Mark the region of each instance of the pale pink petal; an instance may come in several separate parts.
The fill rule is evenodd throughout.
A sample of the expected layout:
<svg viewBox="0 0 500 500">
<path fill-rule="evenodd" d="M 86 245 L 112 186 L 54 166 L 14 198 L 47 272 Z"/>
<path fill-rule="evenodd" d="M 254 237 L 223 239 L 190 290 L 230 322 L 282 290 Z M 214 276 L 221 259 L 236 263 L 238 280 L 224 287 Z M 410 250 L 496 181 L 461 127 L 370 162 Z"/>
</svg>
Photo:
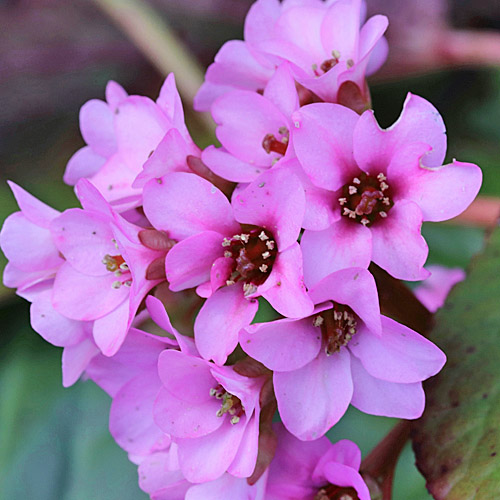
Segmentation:
<svg viewBox="0 0 500 500">
<path fill-rule="evenodd" d="M 368 268 L 371 259 L 372 247 L 372 239 L 370 230 L 362 225 L 348 220 L 343 217 L 327 229 L 322 231 L 315 231 L 305 230 L 300 243 L 302 249 L 304 262 L 304 277 L 306 285 L 310 288 L 316 284 L 322 279 L 333 272 L 350 267 L 357 267 Z"/>
<path fill-rule="evenodd" d="M 202 161 L 216 174 L 225 179 L 235 182 L 251 182 L 267 169 L 262 166 L 256 166 L 237 158 L 226 151 L 222 148 L 217 148 L 210 146 L 202 152 Z"/>
<path fill-rule="evenodd" d="M 359 170 L 353 159 L 353 131 L 359 117 L 356 113 L 348 108 L 336 104 L 320 103 L 305 106 L 293 114 L 292 120 L 294 124 L 292 132 L 294 147 L 298 158 L 304 170 L 316 186 L 335 192 L 359 172 Z"/>
<path fill-rule="evenodd" d="M 286 117 L 290 117 L 295 110 L 299 108 L 299 99 L 294 79 L 289 64 L 285 62 L 278 67 L 275 73 L 266 86 L 264 90 L 263 96 L 274 104 L 281 112 Z"/>
<path fill-rule="evenodd" d="M 293 434 L 302 440 L 311 440 L 319 438 L 329 430 L 344 414 L 351 400 L 353 388 L 350 370 L 350 355 L 347 350 L 343 349 L 329 356 L 321 352 L 314 361 L 298 370 L 287 372 L 275 372 L 273 377 L 279 412 L 285 427 Z"/>
<path fill-rule="evenodd" d="M 358 55 L 358 49 L 360 18 L 360 10 L 361 0 L 338 0 L 329 7 L 322 22 L 320 31 L 321 41 L 326 52 L 330 53 L 334 50 L 338 51 L 342 60 L 346 60 L 351 59 L 355 61 Z M 319 65 L 323 61 L 318 61 Z"/>
<path fill-rule="evenodd" d="M 425 396 L 421 383 L 401 384 L 386 381 L 372 377 L 363 367 L 361 363 L 357 358 L 353 356 L 351 362 L 352 377 L 354 388 L 351 404 L 361 411 L 370 414 L 381 416 L 409 419 L 414 419 L 420 417 L 423 412 L 425 404 Z"/>
<path fill-rule="evenodd" d="M 109 422 L 110 433 L 121 448 L 130 453 L 141 455 L 146 455 L 157 449 L 159 445 L 165 442 L 165 435 L 153 421 L 153 410 L 154 402 L 161 386 L 156 367 L 151 369 L 136 377 L 122 387 L 113 399 L 110 411 Z"/>
<path fill-rule="evenodd" d="M 370 18 L 363 26 L 360 32 L 359 39 L 359 59 L 363 59 L 369 54 L 369 61 L 366 67 L 366 75 L 370 75 L 376 72 L 385 62 L 387 58 L 389 49 L 387 39 L 382 37 L 388 26 L 388 20 L 386 16 L 377 15 Z"/>
<path fill-rule="evenodd" d="M 150 179 L 159 178 L 170 172 L 190 172 L 186 159 L 189 154 L 195 153 L 194 148 L 189 148 L 186 142 L 177 129 L 171 128 L 155 149 L 153 153 L 143 165 L 143 170 L 136 178 L 133 183 L 134 188 L 142 188 Z"/>
<path fill-rule="evenodd" d="M 60 214 L 59 212 L 39 200 L 12 181 L 7 181 L 8 184 L 14 196 L 19 207 L 23 214 L 29 221 L 38 226 L 45 228 L 49 228 L 51 221 Z"/>
<path fill-rule="evenodd" d="M 348 305 L 361 319 L 371 331 L 380 336 L 382 329 L 380 315 L 380 309 L 376 284 L 374 279 L 370 272 L 365 269 L 359 268 L 350 268 L 337 271 L 329 275 L 316 285 L 310 292 L 311 299 L 317 304 L 327 301 L 333 301 L 339 304 Z"/>
<path fill-rule="evenodd" d="M 174 73 L 170 73 L 165 80 L 160 90 L 159 96 L 156 102 L 169 119 L 173 125 L 182 135 L 187 142 L 192 146 L 194 146 L 186 126 L 184 118 L 184 113 L 181 99 L 178 91 L 176 85 L 175 77 Z"/>
<path fill-rule="evenodd" d="M 253 319 L 258 309 L 258 303 L 256 299 L 248 299 L 244 297 L 242 287 L 238 284 L 220 288 L 209 297 L 201 309 L 195 321 L 195 342 L 201 356 L 208 360 L 212 359 L 217 365 L 224 365 L 228 355 L 235 349 L 238 342 L 238 334 L 241 329 L 249 325 Z"/>
<path fill-rule="evenodd" d="M 418 281 L 426 278 L 430 274 L 423 268 L 428 254 L 428 247 L 420 232 L 422 221 L 422 214 L 419 208 L 415 203 L 408 201 L 398 201 L 390 210 L 386 219 L 378 221 L 371 227 L 373 251 L 372 260 L 396 278 L 411 281 Z"/>
<path fill-rule="evenodd" d="M 130 300 L 124 300 L 121 304 L 108 314 L 95 320 L 93 330 L 94 340 L 102 352 L 106 356 L 113 356 L 119 349 L 123 343 L 133 317 L 130 310 Z"/>
<path fill-rule="evenodd" d="M 54 283 L 52 301 L 55 309 L 60 313 L 69 318 L 84 321 L 97 319 L 110 313 L 128 297 L 130 292 L 129 288 L 122 286 L 116 289 L 111 286 L 116 279 L 113 273 L 103 276 L 91 276 L 82 274 L 75 270 L 69 263 L 64 263 L 57 273 Z"/>
<path fill-rule="evenodd" d="M 191 486 L 186 495 L 184 500 L 234 500 L 238 499 L 245 500 L 253 500 L 252 492 L 258 486 L 249 486 L 245 478 L 241 478 L 235 477 L 230 474 L 226 473 L 219 479 L 201 484 Z"/>
<path fill-rule="evenodd" d="M 391 382 L 404 383 L 411 383 L 420 382 L 438 373 L 446 362 L 446 357 L 442 351 L 431 342 L 416 332 L 389 318 L 382 316 L 382 336 L 377 336 L 364 329 L 359 329 L 356 335 L 349 344 L 349 349 L 362 363 L 367 372 L 374 377 Z"/>
<path fill-rule="evenodd" d="M 308 296 L 304 282 L 302 268 L 302 253 L 299 245 L 297 242 L 284 251 L 278 254 L 275 261 L 270 275 L 264 284 L 258 288 L 258 292 L 271 303 L 274 309 L 284 316 L 300 318 L 311 314 L 313 310 L 313 304 Z"/>
<path fill-rule="evenodd" d="M 51 223 L 51 232 L 57 247 L 74 269 L 87 275 L 96 276 L 111 274 L 103 263 L 103 258 L 107 255 L 116 255 L 118 252 L 113 242 L 114 235 L 109 221 L 100 214 L 92 213 L 79 209 L 68 209 Z"/>
<path fill-rule="evenodd" d="M 53 308 L 51 299 L 52 291 L 51 287 L 47 287 L 44 291 L 37 295 L 32 304 L 30 310 L 30 319 L 32 328 L 38 333 L 47 341 L 56 346 L 65 347 L 79 343 L 83 340 L 90 330 L 89 324 L 81 321 L 72 320 L 60 314 Z"/>
<path fill-rule="evenodd" d="M 452 163 L 435 169 L 422 168 L 416 165 L 411 172 L 407 171 L 406 184 L 402 185 L 398 193 L 399 197 L 415 202 L 421 209 L 423 216 L 423 220 L 436 222 L 450 219 L 462 213 L 472 202 L 478 194 L 482 181 L 482 173 L 480 168 L 473 164 L 454 161 Z"/>
<path fill-rule="evenodd" d="M 231 236 L 240 232 L 240 226 L 234 221 L 231 206 L 223 193 L 210 183 L 194 174 L 177 172 L 165 175 L 160 183 L 151 180 L 144 188 L 144 209 L 148 218 L 156 229 L 166 230 L 171 238 L 181 240 L 198 233 L 209 230 L 215 231 Z"/>
<path fill-rule="evenodd" d="M 281 5 L 279 0 L 257 0 L 251 7 L 246 16 L 244 30 L 244 38 L 247 43 L 254 45 L 272 36 L 274 25 L 278 18 L 281 12 Z"/>
<path fill-rule="evenodd" d="M 362 477 L 356 469 L 340 463 L 330 462 L 325 465 L 323 471 L 325 477 L 329 483 L 342 487 L 348 488 L 351 487 L 355 489 L 358 495 L 359 500 L 369 500 L 371 499 L 369 490 Z"/>
<path fill-rule="evenodd" d="M 211 292 L 215 291 L 226 284 L 229 279 L 233 269 L 234 265 L 234 261 L 232 258 L 220 257 L 214 261 L 211 269 L 210 274 Z"/>
<path fill-rule="evenodd" d="M 224 85 L 216 84 L 206 81 L 201 85 L 201 86 L 196 95 L 193 102 L 193 108 L 197 111 L 209 111 L 212 105 L 218 98 L 227 93 L 235 89 L 229 85 Z"/>
<path fill-rule="evenodd" d="M 232 202 L 235 217 L 241 224 L 250 224 L 262 227 L 270 231 L 277 242 L 278 250 L 282 252 L 295 243 L 299 235 L 305 209 L 305 194 L 300 180 L 286 169 L 274 168 L 260 176 L 234 198 Z"/>
<path fill-rule="evenodd" d="M 106 158 L 112 155 L 117 149 L 113 123 L 113 113 L 107 104 L 101 100 L 93 99 L 84 104 L 80 110 L 80 127 L 82 135 L 85 141 L 97 154 Z"/>
<path fill-rule="evenodd" d="M 99 353 L 99 349 L 94 344 L 91 339 L 85 339 L 78 343 L 64 348 L 62 356 L 62 364 L 63 386 L 68 388 L 78 380 L 93 358 Z"/>
<path fill-rule="evenodd" d="M 128 96 L 127 92 L 125 91 L 123 87 L 114 81 L 110 80 L 106 86 L 106 100 L 109 105 L 114 112 L 121 102 L 125 100 Z"/>
<path fill-rule="evenodd" d="M 87 178 L 91 177 L 99 171 L 106 162 L 106 158 L 96 153 L 93 149 L 88 146 L 86 146 L 75 152 L 68 162 L 63 178 L 64 182 L 69 185 L 75 185 L 80 178 Z"/>
<path fill-rule="evenodd" d="M 159 375 L 164 386 L 156 401 L 154 411 L 156 423 L 167 433 L 177 437 L 186 438 L 196 438 L 212 432 L 221 426 L 225 419 L 215 416 L 221 404 L 216 398 L 210 396 L 210 390 L 218 384 L 211 374 L 209 364 L 202 359 L 185 354 L 179 351 L 167 350 L 160 354 L 158 366 Z"/>
<path fill-rule="evenodd" d="M 329 462 L 334 462 L 342 464 L 356 470 L 359 470 L 361 463 L 361 452 L 357 445 L 353 442 L 348 440 L 341 440 L 331 446 L 320 458 L 313 474 L 315 476 L 320 474 L 324 476 L 323 466 Z"/>
<path fill-rule="evenodd" d="M 447 140 L 445 127 L 442 119 L 435 107 L 423 98 L 408 93 L 404 104 L 402 113 L 396 122 L 389 128 L 385 130 L 381 129 L 374 116 L 373 111 L 366 111 L 359 120 L 354 133 L 354 155 L 359 166 L 362 170 L 376 174 L 384 170 L 391 160 L 393 155 L 398 149 L 406 144 L 414 142 L 420 142 L 430 145 L 433 150 L 425 156 L 423 163 L 428 167 L 435 167 L 441 165 L 445 157 Z"/>
<path fill-rule="evenodd" d="M 118 146 L 119 150 L 124 162 L 133 170 L 138 174 L 149 155 L 157 146 L 165 134 L 172 126 L 171 122 L 156 104 L 148 98 L 140 96 L 133 96 L 128 98 L 120 104 L 115 115 L 115 127 Z"/>
<path fill-rule="evenodd" d="M 187 479 L 192 482 L 205 482 L 217 479 L 227 470 L 234 458 L 238 450 L 245 428 L 242 421 L 234 425 L 229 422 L 229 419 L 218 419 L 224 422 L 216 431 L 202 437 L 195 439 L 180 439 L 176 440 L 179 447 L 179 461 L 182 471 Z"/>
<path fill-rule="evenodd" d="M 252 325 L 240 332 L 240 344 L 244 351 L 253 358 L 261 362 L 268 368 L 274 371 L 289 371 L 301 368 L 312 361 L 318 354 L 321 344 L 321 333 L 319 329 L 313 326 L 312 317 L 301 320 L 284 319 L 260 324 Z"/>
<path fill-rule="evenodd" d="M 167 276 L 172 291 L 178 291 L 197 286 L 209 280 L 212 266 L 215 260 L 223 254 L 222 242 L 225 237 L 216 231 L 205 231 L 189 237 L 174 246 L 167 255 L 165 263 Z"/>
<path fill-rule="evenodd" d="M 228 473 L 239 478 L 246 478 L 251 476 L 255 468 L 258 453 L 259 441 L 259 412 L 257 410 L 247 423 L 236 456 L 228 469 Z M 245 479 L 242 480 L 246 483 Z"/>
<path fill-rule="evenodd" d="M 61 265 L 64 261 L 60 256 L 50 232 L 45 228 L 39 226 L 27 219 L 23 212 L 15 212 L 6 218 L 0 232 L 0 244 L 3 252 L 12 265 L 22 270 L 29 271 L 42 271 L 56 268 Z"/>
<path fill-rule="evenodd" d="M 415 296 L 432 312 L 436 312 L 444 304 L 448 294 L 454 285 L 464 280 L 466 275 L 463 269 L 457 268 L 448 269 L 437 265 L 425 267 L 432 275 L 414 289 Z"/>
<path fill-rule="evenodd" d="M 16 293 L 27 300 L 31 300 L 25 296 L 25 290 L 30 287 L 42 281 L 53 278 L 59 268 L 53 268 L 48 270 L 34 271 L 25 271 L 16 267 L 9 262 L 8 261 L 3 271 L 3 284 L 9 288 L 16 288 L 18 289 Z"/>
<path fill-rule="evenodd" d="M 232 40 L 225 43 L 218 52 L 215 57 L 215 62 L 207 68 L 206 81 L 214 84 L 225 85 L 242 89 L 254 90 L 263 89 L 273 73 L 273 69 L 271 65 L 265 66 L 255 57 L 245 42 L 238 40 Z"/>
<path fill-rule="evenodd" d="M 283 127 L 288 128 L 288 120 L 276 106 L 264 97 L 254 92 L 235 90 L 219 98 L 212 106 L 212 115 L 217 124 L 216 134 L 218 139 L 226 150 L 241 160 L 247 162 L 270 167 L 276 155 L 267 153 L 262 144 L 267 134 L 272 134 L 279 138 L 279 130 Z"/>
</svg>

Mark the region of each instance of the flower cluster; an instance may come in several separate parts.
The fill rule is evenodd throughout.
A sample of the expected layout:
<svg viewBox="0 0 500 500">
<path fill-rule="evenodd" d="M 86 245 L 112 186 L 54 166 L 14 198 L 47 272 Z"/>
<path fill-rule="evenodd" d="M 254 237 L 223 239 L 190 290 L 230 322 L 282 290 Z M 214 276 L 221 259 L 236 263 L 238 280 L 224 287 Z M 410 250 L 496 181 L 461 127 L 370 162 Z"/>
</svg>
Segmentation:
<svg viewBox="0 0 500 500">
<path fill-rule="evenodd" d="M 379 126 L 372 110 L 365 77 L 383 64 L 387 51 L 387 19 L 380 15 L 366 20 L 362 0 L 257 0 L 246 17 L 244 41 L 229 41 L 219 51 L 194 104 L 212 113 L 220 146 L 200 150 L 189 136 L 173 74 L 168 77 L 156 102 L 146 97 L 128 95 L 116 82 L 108 83 L 105 102 L 93 99 L 81 108 L 80 125 L 86 145 L 71 157 L 63 180 L 74 186 L 81 207 L 59 213 L 10 182 L 20 209 L 5 221 L 0 237 L 1 248 L 9 260 L 3 282 L 31 303 L 31 326 L 48 342 L 63 348 L 63 385 L 71 386 L 83 373 L 111 395 L 110 432 L 139 468 L 139 485 L 154 499 L 370 500 L 370 493 L 359 472 L 361 456 L 355 444 L 345 440 L 332 445 L 324 435 L 343 416 L 350 404 L 369 414 L 414 419 L 422 414 L 425 403 L 422 382 L 440 371 L 445 362 L 445 353 L 418 333 L 381 313 L 377 285 L 368 268 L 372 262 L 397 279 L 419 281 L 431 275 L 424 267 L 429 249 L 420 232 L 422 221 L 443 221 L 457 216 L 474 200 L 482 181 L 478 166 L 457 161 L 444 165 L 446 138 L 444 123 L 436 109 L 423 98 L 409 94 L 400 117 L 388 130 Z M 443 293 L 419 291 L 433 309 L 442 302 Z M 256 323 L 257 312 L 271 305 L 274 319 Z M 277 410 L 282 423 L 272 423 Z"/>
</svg>

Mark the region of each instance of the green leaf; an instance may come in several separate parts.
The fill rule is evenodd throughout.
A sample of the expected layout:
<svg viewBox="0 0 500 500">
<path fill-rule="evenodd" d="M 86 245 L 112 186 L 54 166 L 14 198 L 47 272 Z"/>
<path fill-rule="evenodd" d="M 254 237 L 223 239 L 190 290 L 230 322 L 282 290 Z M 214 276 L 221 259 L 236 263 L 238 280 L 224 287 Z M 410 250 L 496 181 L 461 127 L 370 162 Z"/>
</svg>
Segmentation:
<svg viewBox="0 0 500 500">
<path fill-rule="evenodd" d="M 431 338 L 444 350 L 448 357 L 447 364 L 441 373 L 426 384 L 427 407 L 423 417 L 416 423 L 413 442 L 419 468 L 427 480 L 427 486 L 435 499 L 457 500 L 488 499 L 498 498 L 500 481 L 500 311 L 499 303 L 500 291 L 500 229 L 496 229 L 490 238 L 484 253 L 472 261 L 467 279 L 452 291 L 443 309 L 438 312 Z"/>
</svg>

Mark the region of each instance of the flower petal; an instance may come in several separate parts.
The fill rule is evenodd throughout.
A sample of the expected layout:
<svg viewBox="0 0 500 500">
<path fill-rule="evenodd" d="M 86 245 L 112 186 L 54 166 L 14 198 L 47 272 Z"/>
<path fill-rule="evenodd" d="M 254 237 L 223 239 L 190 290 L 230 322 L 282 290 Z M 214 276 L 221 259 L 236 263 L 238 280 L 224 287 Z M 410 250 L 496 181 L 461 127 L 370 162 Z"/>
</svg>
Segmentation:
<svg viewBox="0 0 500 500">
<path fill-rule="evenodd" d="M 69 185 L 75 185 L 80 178 L 89 178 L 96 174 L 103 166 L 107 160 L 106 158 L 96 153 L 93 149 L 88 146 L 85 146 L 73 154 L 66 167 L 63 178 L 64 182 Z"/>
<path fill-rule="evenodd" d="M 221 288 L 215 292 L 208 298 L 198 314 L 194 325 L 196 345 L 202 357 L 208 360 L 212 359 L 217 365 L 223 365 L 226 361 L 227 357 L 235 348 L 238 342 L 238 334 L 241 329 L 249 325 L 253 319 L 258 309 L 258 303 L 256 299 L 248 299 L 244 297 L 242 287 L 238 284 Z"/>
<path fill-rule="evenodd" d="M 421 383 L 403 384 L 388 382 L 371 376 L 363 367 L 361 363 L 354 355 L 351 360 L 352 377 L 354 388 L 351 404 L 361 411 L 369 414 L 381 416 L 409 419 L 414 419 L 420 417 L 423 412 L 425 404 L 425 395 Z"/>
<path fill-rule="evenodd" d="M 232 236 L 238 233 L 240 228 L 234 221 L 231 206 L 223 193 L 210 183 L 194 174 L 178 172 L 165 175 L 160 182 L 150 181 L 144 188 L 144 208 L 146 215 L 155 228 L 167 231 L 171 238 L 181 240 L 198 233 L 209 230 Z"/>
<path fill-rule="evenodd" d="M 114 130 L 113 119 L 113 114 L 107 103 L 97 99 L 93 99 L 85 103 L 80 110 L 80 127 L 82 135 L 85 141 L 92 149 L 96 153 L 101 156 L 106 158 L 112 155 L 116 151 L 117 147 Z"/>
<path fill-rule="evenodd" d="M 367 372 L 374 377 L 391 382 L 404 383 L 411 383 L 420 382 L 438 373 L 446 362 L 446 357 L 442 351 L 431 342 L 416 332 L 397 322 L 382 315 L 382 336 L 373 335 L 369 330 L 361 331 L 354 337 L 349 345 L 349 349 L 362 363 Z"/>
<path fill-rule="evenodd" d="M 279 412 L 285 427 L 293 434 L 302 440 L 311 440 L 316 439 L 325 434 L 344 414 L 351 400 L 353 388 L 350 370 L 350 353 L 343 347 L 340 351 L 329 356 L 321 352 L 315 360 L 298 370 L 287 372 L 275 372 L 273 379 Z"/>
<path fill-rule="evenodd" d="M 87 338 L 76 344 L 64 348 L 62 356 L 62 363 L 63 387 L 69 387 L 77 381 L 83 373 L 93 358 L 98 355 L 99 350 L 91 339 Z"/>
</svg>

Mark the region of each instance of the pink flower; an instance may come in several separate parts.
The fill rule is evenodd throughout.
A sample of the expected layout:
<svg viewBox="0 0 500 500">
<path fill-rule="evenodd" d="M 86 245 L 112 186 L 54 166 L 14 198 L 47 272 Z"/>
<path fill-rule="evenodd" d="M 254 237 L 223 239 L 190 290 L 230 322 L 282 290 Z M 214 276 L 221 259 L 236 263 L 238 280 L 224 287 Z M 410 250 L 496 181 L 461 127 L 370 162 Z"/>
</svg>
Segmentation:
<svg viewBox="0 0 500 500">
<path fill-rule="evenodd" d="M 13 213 L 5 220 L 0 233 L 0 246 L 8 261 L 3 276 L 5 286 L 22 290 L 45 280 L 53 278 L 58 268 L 64 263 L 64 259 L 60 256 L 52 238 L 49 228 L 52 220 L 58 216 L 59 212 L 45 204 L 14 183 L 9 181 L 8 183 L 17 201 L 20 211 Z"/>
<path fill-rule="evenodd" d="M 257 297 L 264 296 L 277 311 L 286 316 L 298 317 L 312 313 L 312 304 L 306 293 L 302 278 L 302 258 L 297 240 L 304 211 L 304 193 L 299 180 L 286 171 L 276 168 L 265 173 L 234 197 L 233 208 L 222 193 L 207 181 L 191 174 L 173 173 L 163 177 L 161 183 L 151 182 L 144 189 L 145 198 L 144 211 L 155 228 L 167 231 L 171 237 L 180 241 L 167 255 L 166 270 L 171 290 L 176 291 L 196 287 L 199 294 L 207 299 L 196 318 L 195 327 L 195 341 L 200 354 L 206 359 L 212 359 L 218 364 L 223 364 L 237 344 L 239 330 L 251 322 L 258 308 Z"/>
<path fill-rule="evenodd" d="M 151 263 L 160 258 L 164 258 L 166 250 L 151 249 L 143 245 L 140 239 L 141 228 L 127 222 L 115 213 L 88 180 L 81 180 L 77 187 L 78 195 L 84 209 L 68 209 L 51 222 L 50 228 L 56 247 L 67 260 L 57 271 L 53 288 L 52 303 L 57 312 L 71 319 L 79 321 L 93 321 L 93 336 L 97 345 L 105 355 L 110 356 L 116 353 L 123 341 L 141 302 L 148 292 L 163 279 L 147 280 L 147 271 Z"/>
<path fill-rule="evenodd" d="M 215 480 L 226 471 L 237 477 L 250 477 L 255 467 L 258 449 L 259 419 L 260 410 L 259 398 L 265 377 L 248 378 L 238 374 L 232 367 L 219 367 L 196 356 L 177 351 L 168 350 L 160 355 L 158 369 L 163 386 L 155 403 L 154 412 L 155 421 L 163 431 L 172 436 L 173 441 L 177 444 L 180 468 L 188 481 L 197 483 Z"/>
<path fill-rule="evenodd" d="M 414 292 L 418 299 L 426 306 L 429 311 L 433 312 L 442 307 L 451 289 L 458 283 L 464 280 L 466 276 L 465 270 L 458 268 L 449 269 L 438 265 L 431 265 L 426 268 L 432 275 L 415 288 Z"/>
<path fill-rule="evenodd" d="M 298 96 L 288 64 L 282 64 L 266 86 L 262 95 L 249 91 L 232 91 L 219 98 L 212 107 L 212 114 L 217 124 L 216 134 L 223 147 L 220 149 L 210 146 L 202 153 L 203 162 L 216 174 L 226 179 L 237 182 L 251 182 L 282 158 L 294 157 L 293 146 L 290 142 L 291 114 L 299 108 Z"/>
<path fill-rule="evenodd" d="M 158 148 L 157 154 L 163 158 L 167 149 L 171 152 L 169 168 L 187 169 L 185 157 L 189 154 L 199 155 L 199 151 L 192 141 L 184 123 L 184 115 L 180 98 L 175 85 L 174 75 L 172 74 L 166 79 L 156 103 L 146 97 L 127 95 L 123 88 L 114 82 L 109 82 L 106 91 L 107 102 L 95 99 L 87 102 L 80 111 L 80 128 L 87 145 L 75 153 L 69 162 L 63 179 L 67 184 L 75 185 L 80 178 L 88 178 L 96 186 L 106 199 L 123 209 L 139 205 L 141 201 L 141 183 L 133 184 L 135 179 L 141 172 L 145 163 L 151 155 Z M 150 158 L 148 170 L 154 170 L 159 160 Z"/>
<path fill-rule="evenodd" d="M 312 442 L 304 442 L 297 439 L 287 432 L 282 425 L 276 424 L 275 431 L 278 437 L 278 445 L 274 459 L 270 466 L 265 500 L 325 500 L 332 498 L 355 500 L 371 500 L 368 488 L 358 471 L 361 463 L 361 453 L 358 447 L 351 441 L 343 440 L 333 444 L 324 436 Z"/>
<path fill-rule="evenodd" d="M 386 130 L 380 129 L 371 110 L 367 111 L 360 117 L 350 109 L 334 104 L 312 104 L 302 108 L 294 114 L 293 141 L 298 160 L 314 185 L 333 195 L 317 201 L 326 213 L 316 231 L 306 230 L 300 243 L 304 253 L 304 271 L 307 286 L 311 286 L 333 271 L 352 266 L 367 267 L 371 260 L 397 278 L 408 280 L 420 280 L 429 275 L 423 268 L 429 250 L 420 232 L 421 221 L 443 221 L 457 216 L 473 201 L 481 185 L 482 173 L 476 165 L 454 161 L 449 165 L 441 166 L 446 152 L 446 138 L 444 124 L 439 114 L 431 104 L 422 98 L 409 94 L 400 117 L 394 125 Z"/>
<path fill-rule="evenodd" d="M 353 82 L 357 93 L 365 103 L 370 100 L 364 79 L 365 75 L 375 72 L 385 61 L 387 54 L 387 42 L 382 36 L 387 27 L 387 19 L 383 16 L 374 16 L 360 29 L 365 13 L 364 4 L 359 0 L 288 0 L 281 3 L 277 0 L 259 0 L 251 7 L 245 22 L 244 41 L 234 40 L 227 42 L 216 55 L 214 63 L 208 68 L 205 81 L 195 99 L 195 109 L 207 111 L 218 97 L 234 89 L 257 91 L 263 90 L 279 64 L 284 60 L 292 63 L 294 76 L 298 83 L 309 89 L 322 99 L 329 102 L 337 102 L 341 99 L 348 100 L 350 90 L 344 86 L 339 97 L 339 90 L 345 82 Z"/>
<path fill-rule="evenodd" d="M 8 182 L 21 210 L 9 216 L 5 221 L 0 234 L 0 245 L 9 262 L 5 269 L 3 278 L 6 286 L 18 288 L 17 294 L 31 302 L 30 313 L 31 326 L 43 339 L 56 346 L 63 347 L 62 362 L 63 384 L 66 388 L 76 382 L 90 361 L 99 351 L 91 337 L 92 326 L 90 322 L 72 320 L 58 313 L 53 307 L 51 299 L 54 278 L 58 270 L 64 263 L 64 258 L 60 255 L 49 229 L 52 222 L 59 216 L 58 212 L 40 201 L 12 182 Z"/>
<path fill-rule="evenodd" d="M 440 371 L 445 362 L 445 355 L 432 343 L 408 328 L 380 314 L 377 291 L 374 279 L 368 271 L 358 268 L 338 271 L 326 277 L 309 292 L 316 306 L 314 313 L 302 319 L 287 319 L 249 326 L 240 335 L 240 343 L 245 352 L 274 371 L 273 381 L 280 415 L 287 429 L 301 440 L 318 439 L 342 417 L 350 403 L 360 410 L 370 414 L 411 419 L 419 417 L 424 410 L 424 395 L 421 382 Z"/>
<path fill-rule="evenodd" d="M 194 484 L 185 479 L 178 466 L 175 443 L 170 452 L 156 453 L 146 458 L 139 466 L 139 486 L 150 495 L 152 500 L 257 500 L 265 500 L 266 474 L 254 485 L 248 485 L 246 478 L 238 478 L 226 473 L 217 479 L 199 484 Z"/>
</svg>

